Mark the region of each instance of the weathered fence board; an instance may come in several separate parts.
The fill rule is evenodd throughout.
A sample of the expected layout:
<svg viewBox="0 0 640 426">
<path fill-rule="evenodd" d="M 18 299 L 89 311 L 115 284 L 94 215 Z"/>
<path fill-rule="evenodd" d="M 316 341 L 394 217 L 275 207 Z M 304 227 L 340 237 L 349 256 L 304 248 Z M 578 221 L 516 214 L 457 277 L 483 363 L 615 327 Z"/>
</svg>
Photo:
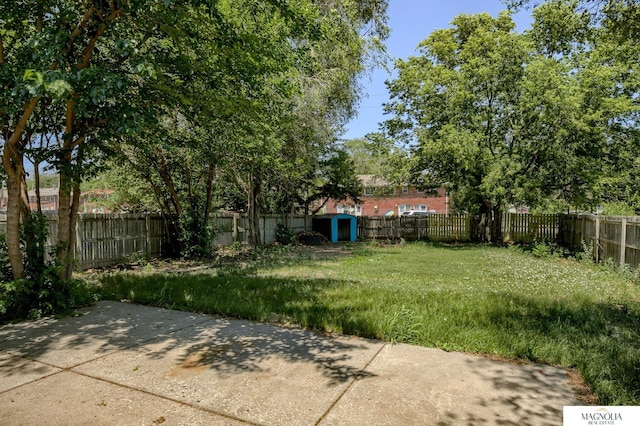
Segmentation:
<svg viewBox="0 0 640 426">
<path fill-rule="evenodd" d="M 246 243 L 248 239 L 248 229 L 249 227 L 248 218 L 239 214 L 232 215 L 224 214 L 213 214 L 209 220 L 209 224 L 215 232 L 215 237 L 213 243 L 214 247 L 227 246 L 236 241 L 242 243 Z M 289 216 L 285 219 L 279 215 L 263 215 L 260 219 L 260 233 L 262 241 L 267 244 L 274 242 L 276 239 L 276 228 L 279 223 L 287 222 L 287 226 L 295 233 L 311 229 L 312 223 L 310 216 L 299 215 Z"/>
<path fill-rule="evenodd" d="M 535 241 L 556 241 L 559 233 L 559 222 L 558 215 L 546 214 L 539 215 L 523 214 L 512 214 L 503 215 L 503 227 L 504 231 L 503 236 L 505 241 L 520 243 L 532 243 Z"/>
<path fill-rule="evenodd" d="M 439 215 L 435 214 L 426 216 L 374 217 L 359 217 L 359 235 L 364 238 L 402 238 L 409 241 L 426 239 L 436 241 L 468 241 L 479 237 L 483 230 L 473 229 L 474 226 L 480 226 L 481 221 L 468 215 Z M 502 216 L 502 233 L 504 241 L 520 243 L 530 243 L 537 240 L 553 241 L 557 239 L 559 231 L 559 221 L 557 215 L 508 214 Z"/>
<path fill-rule="evenodd" d="M 615 263 L 621 265 L 625 265 L 636 270 L 640 265 L 640 216 L 624 217 L 612 216 L 582 215 L 560 215 L 562 233 L 559 239 L 559 243 L 566 247 L 578 250 L 588 248 L 592 250 L 594 258 L 598 261 L 610 259 Z"/>
<path fill-rule="evenodd" d="M 135 256 L 143 256 L 156 257 L 161 254 L 164 235 L 164 225 L 160 215 L 101 214 L 80 214 L 76 226 L 76 255 L 79 266 L 82 270 L 113 265 Z"/>
</svg>

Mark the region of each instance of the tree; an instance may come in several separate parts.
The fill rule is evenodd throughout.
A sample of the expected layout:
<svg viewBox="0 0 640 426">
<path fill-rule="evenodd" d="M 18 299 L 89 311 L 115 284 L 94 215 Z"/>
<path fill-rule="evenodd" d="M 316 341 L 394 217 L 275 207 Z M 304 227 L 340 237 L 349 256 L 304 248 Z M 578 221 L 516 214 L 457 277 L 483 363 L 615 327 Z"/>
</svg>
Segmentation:
<svg viewBox="0 0 640 426">
<path fill-rule="evenodd" d="M 320 161 L 314 172 L 308 176 L 300 202 L 305 208 L 305 214 L 309 214 L 309 207 L 314 201 L 318 201 L 312 211 L 312 214 L 316 214 L 331 199 L 341 201 L 349 199 L 359 203 L 359 198 L 362 193 L 362 185 L 357 176 L 355 170 L 353 163 L 346 152 L 340 149 L 333 149 L 323 158 Z"/>
<path fill-rule="evenodd" d="M 386 23 L 386 0 L 363 0 L 355 1 L 332 0 L 314 3 L 322 36 L 293 35 L 292 42 L 295 47 L 294 55 L 296 66 L 285 78 L 289 81 L 293 81 L 297 90 L 290 99 L 288 112 L 279 115 L 277 120 L 264 120 L 258 127 L 260 137 L 251 136 L 245 143 L 249 150 L 233 152 L 234 162 L 239 172 L 237 179 L 243 186 L 248 195 L 249 235 L 251 244 L 259 244 L 258 214 L 261 208 L 262 192 L 274 187 L 285 191 L 279 202 L 286 212 L 291 210 L 295 201 L 305 197 L 304 188 L 309 188 L 310 177 L 316 173 L 316 167 L 322 163 L 327 152 L 331 152 L 344 125 L 355 114 L 355 106 L 359 98 L 358 76 L 366 71 L 367 62 L 383 51 L 381 42 L 388 34 Z"/>
<path fill-rule="evenodd" d="M 366 138 L 358 138 L 354 139 L 346 140 L 342 142 L 342 148 L 346 151 L 353 162 L 355 171 L 358 174 L 364 174 L 379 175 L 381 174 L 383 158 L 372 146 Z"/>
<path fill-rule="evenodd" d="M 32 0 L 0 3 L 0 122 L 4 169 L 9 194 L 7 240 L 13 277 L 23 278 L 24 267 L 20 245 L 20 225 L 28 216 L 24 162 L 27 145 L 34 140 L 53 140 L 57 143 L 39 152 L 59 175 L 60 201 L 56 255 L 61 282 L 70 279 L 73 264 L 74 224 L 78 212 L 81 181 L 92 175 L 106 157 L 138 150 L 140 164 L 161 166 L 140 172 L 149 176 L 155 172 L 163 187 L 155 193 L 163 209 L 168 205 L 180 217 L 185 199 L 199 210 L 197 223 L 202 224 L 211 204 L 214 172 L 223 162 L 247 176 L 252 200 L 257 200 L 262 184 L 260 176 L 279 155 L 286 139 L 284 130 L 301 109 L 292 101 L 312 87 L 326 107 L 317 113 L 334 124 L 351 114 L 357 94 L 356 77 L 373 46 L 380 46 L 378 35 L 384 35 L 386 0 L 330 1 L 325 2 L 265 0 L 261 1 L 158 1 L 130 0 L 77 2 L 73 1 Z M 186 196 L 179 193 L 167 166 L 170 159 L 175 170 L 189 171 L 192 179 L 183 180 Z M 175 123 L 175 132 L 162 124 Z M 166 135 L 172 146 L 161 143 Z M 140 135 L 154 136 L 148 141 Z"/>
<path fill-rule="evenodd" d="M 73 227 L 78 207 L 80 181 L 88 174 L 86 166 L 101 151 L 138 132 L 142 123 L 152 121 L 156 116 L 153 110 L 161 104 L 199 106 L 194 85 L 185 84 L 193 79 L 197 84 L 210 84 L 205 75 L 232 80 L 238 69 L 253 69 L 252 82 L 264 77 L 256 63 L 279 65 L 271 50 L 264 54 L 265 46 L 258 44 L 261 40 L 246 32 L 229 15 L 231 2 L 221 1 L 210 5 L 199 2 L 150 2 L 138 0 L 72 2 L 68 1 L 35 1 L 5 2 L 0 5 L 0 88 L 0 125 L 2 129 L 3 159 L 9 195 L 7 238 L 13 275 L 18 278 L 24 275 L 19 240 L 21 218 L 25 218 L 28 205 L 25 198 L 24 151 L 30 139 L 41 131 L 40 137 L 53 134 L 59 137 L 59 144 L 48 153 L 60 177 L 60 200 L 57 256 L 62 280 L 69 279 L 73 262 Z M 255 5 L 254 10 L 286 17 L 292 28 L 313 32 L 314 25 L 307 19 L 305 5 L 292 5 L 274 0 Z M 41 130 L 45 112 L 51 123 L 47 130 Z M 236 83 L 239 90 L 252 90 L 240 80 Z M 216 99 L 213 89 L 203 93 Z"/>
<path fill-rule="evenodd" d="M 607 123 L 628 116 L 633 110 L 630 98 L 614 95 L 616 84 L 606 80 L 608 67 L 587 66 L 578 43 L 562 45 L 576 55 L 539 48 L 532 34 L 518 34 L 508 13 L 503 12 L 495 19 L 486 14 L 457 16 L 453 22 L 453 28 L 436 31 L 420 44 L 421 56 L 397 62 L 399 77 L 388 84 L 393 101 L 385 108 L 395 116 L 385 123 L 388 133 L 395 138 L 413 143 L 416 160 L 414 174 L 435 185 L 447 185 L 454 195 L 457 207 L 489 216 L 489 228 L 499 230 L 490 223 L 499 219 L 501 210 L 508 204 L 532 206 L 551 195 L 576 203 L 584 202 L 584 196 L 592 190 L 612 144 Z M 494 232 L 490 240 L 495 241 L 501 237 Z"/>
<path fill-rule="evenodd" d="M 521 2 L 537 6 L 533 10 L 535 21 L 531 33 L 538 47 L 550 55 L 573 55 L 575 67 L 580 73 L 581 86 L 585 94 L 584 99 L 588 101 L 586 119 L 591 126 L 598 128 L 603 142 L 603 161 L 599 163 L 601 169 L 595 174 L 597 179 L 587 196 L 594 207 L 601 203 L 627 205 L 630 210 L 640 207 L 640 189 L 636 178 L 638 170 L 637 158 L 640 154 L 640 134 L 637 127 L 639 106 L 638 99 L 640 81 L 637 75 L 640 56 L 638 17 L 640 11 L 638 1 L 605 1 L 601 0 L 571 1 L 556 0 L 545 2 Z"/>
<path fill-rule="evenodd" d="M 364 68 L 363 60 L 370 52 L 368 37 L 358 32 L 363 20 L 348 20 L 359 15 L 372 22 L 383 16 L 386 3 L 379 1 L 359 1 L 361 11 L 354 15 L 355 4 L 336 1 L 311 9 L 312 20 L 320 23 L 316 30 L 295 28 L 291 22 L 267 10 L 256 9 L 252 2 L 236 2 L 220 9 L 226 20 L 246 32 L 235 33 L 244 43 L 235 45 L 232 41 L 225 44 L 227 52 L 207 52 L 207 45 L 185 46 L 179 49 L 181 57 L 187 51 L 195 63 L 175 71 L 182 81 L 182 97 L 187 93 L 191 103 L 172 102 L 170 108 L 155 111 L 154 117 L 139 136 L 133 135 L 118 148 L 120 162 L 128 164 L 137 177 L 152 188 L 159 207 L 170 223 L 185 223 L 181 218 L 186 211 L 191 217 L 205 218 L 213 207 L 229 204 L 221 199 L 217 205 L 214 195 L 230 185 L 243 187 L 246 200 L 230 202 L 248 212 L 251 219 L 249 228 L 252 244 L 259 244 L 258 214 L 268 194 L 272 208 L 287 212 L 301 199 L 303 182 L 322 164 L 335 141 L 335 134 L 352 113 L 357 94 L 354 76 Z M 223 69 L 232 56 L 234 69 L 211 74 L 210 70 Z M 190 32 L 205 35 L 206 29 L 195 25 Z M 191 230 L 190 235 L 206 235 L 205 229 Z M 200 226 L 207 221 L 198 219 L 189 223 Z M 172 232 L 178 237 L 184 230 L 176 229 Z M 131 181 L 119 175 L 117 181 Z M 204 71 L 194 75 L 191 69 Z"/>
</svg>

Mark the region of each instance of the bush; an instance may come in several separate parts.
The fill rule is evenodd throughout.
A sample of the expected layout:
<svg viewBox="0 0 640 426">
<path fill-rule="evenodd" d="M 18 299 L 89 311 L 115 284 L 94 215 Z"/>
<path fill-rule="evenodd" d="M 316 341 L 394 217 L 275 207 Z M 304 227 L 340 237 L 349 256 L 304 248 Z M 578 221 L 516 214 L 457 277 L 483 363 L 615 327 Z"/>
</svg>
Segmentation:
<svg viewBox="0 0 640 426">
<path fill-rule="evenodd" d="M 615 202 L 611 202 L 603 204 L 603 209 L 602 214 L 606 216 L 631 216 L 635 215 L 635 208 L 627 203 L 623 201 L 617 201 Z"/>
<path fill-rule="evenodd" d="M 581 262 L 588 263 L 592 263 L 595 261 L 593 245 L 592 243 L 588 244 L 583 240 L 581 242 L 582 249 L 578 251 L 575 254 L 576 259 Z"/>
<path fill-rule="evenodd" d="M 563 254 L 563 250 L 557 243 L 544 241 L 535 241 L 531 248 L 531 253 L 536 257 L 542 258 L 561 257 Z"/>
<path fill-rule="evenodd" d="M 35 319 L 44 316 L 67 312 L 71 309 L 95 302 L 95 296 L 86 284 L 78 281 L 71 282 L 61 281 L 58 275 L 59 267 L 53 262 L 45 262 L 44 250 L 47 237 L 47 225 L 45 217 L 38 213 L 31 213 L 23 228 L 21 246 L 23 250 L 24 278 L 13 280 L 8 260 L 8 253 L 5 235 L 0 235 L 0 279 L 0 322 L 26 318 Z"/>
<path fill-rule="evenodd" d="M 239 253 L 243 251 L 244 247 L 241 241 L 235 241 L 228 247 L 231 251 Z"/>
<path fill-rule="evenodd" d="M 12 278 L 11 270 L 9 260 L 7 247 L 6 242 L 6 234 L 0 234 L 0 282 L 9 282 Z"/>
<path fill-rule="evenodd" d="M 295 235 L 291 230 L 282 223 L 277 223 L 275 230 L 275 238 L 277 243 L 284 245 L 289 245 L 294 244 L 296 240 Z"/>
<path fill-rule="evenodd" d="M 22 319 L 37 319 L 45 316 L 69 312 L 72 309 L 93 304 L 98 300 L 97 294 L 87 283 L 77 280 L 61 284 L 54 269 L 35 279 L 22 279 L 0 283 L 0 323 Z"/>
<path fill-rule="evenodd" d="M 189 259 L 206 258 L 212 256 L 212 246 L 215 236 L 212 228 L 204 221 L 200 213 L 201 209 L 195 208 L 196 209 L 186 211 L 180 216 L 179 221 L 180 234 L 179 239 L 182 247 L 180 256 L 185 259 Z"/>
</svg>

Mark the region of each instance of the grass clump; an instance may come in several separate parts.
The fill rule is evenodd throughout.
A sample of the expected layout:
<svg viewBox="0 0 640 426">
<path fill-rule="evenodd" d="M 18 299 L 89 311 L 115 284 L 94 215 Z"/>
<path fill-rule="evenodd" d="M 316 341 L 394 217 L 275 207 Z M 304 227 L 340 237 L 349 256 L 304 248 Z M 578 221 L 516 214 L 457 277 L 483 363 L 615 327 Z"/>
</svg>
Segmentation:
<svg viewBox="0 0 640 426">
<path fill-rule="evenodd" d="M 597 395 L 602 405 L 640 405 L 640 288 L 626 275 L 602 267 L 552 256 L 537 256 L 522 251 L 486 246 L 416 243 L 395 246 L 350 245 L 336 258 L 317 258 L 307 255 L 293 259 L 290 252 L 287 262 L 259 262 L 251 267 L 234 270 L 215 268 L 191 274 L 159 273 L 138 274 L 124 273 L 102 276 L 101 284 L 104 297 L 172 308 L 320 329 L 450 350 L 458 350 L 575 368 Z"/>
</svg>

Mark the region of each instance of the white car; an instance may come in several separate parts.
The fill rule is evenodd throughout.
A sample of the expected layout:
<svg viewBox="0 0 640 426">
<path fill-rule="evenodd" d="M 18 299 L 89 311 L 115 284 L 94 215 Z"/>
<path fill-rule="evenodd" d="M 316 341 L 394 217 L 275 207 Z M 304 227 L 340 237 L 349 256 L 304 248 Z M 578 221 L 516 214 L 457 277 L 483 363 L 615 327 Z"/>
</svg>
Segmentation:
<svg viewBox="0 0 640 426">
<path fill-rule="evenodd" d="M 402 216 L 425 216 L 437 214 L 435 211 L 406 211 L 402 213 Z"/>
</svg>

